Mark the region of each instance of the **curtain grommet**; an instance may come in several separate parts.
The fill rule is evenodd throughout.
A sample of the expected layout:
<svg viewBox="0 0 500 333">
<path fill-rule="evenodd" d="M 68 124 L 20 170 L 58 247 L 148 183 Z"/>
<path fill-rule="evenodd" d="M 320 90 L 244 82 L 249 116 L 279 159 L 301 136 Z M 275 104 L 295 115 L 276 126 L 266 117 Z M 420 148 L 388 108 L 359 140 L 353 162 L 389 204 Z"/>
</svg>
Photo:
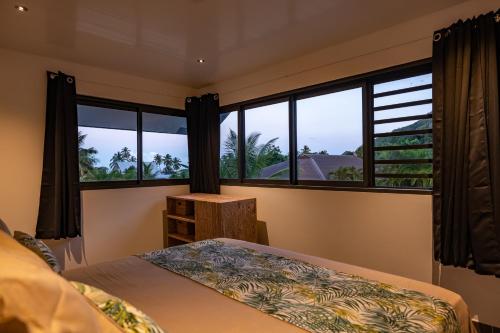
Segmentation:
<svg viewBox="0 0 500 333">
<path fill-rule="evenodd" d="M 57 76 L 57 74 L 53 73 L 50 74 L 50 79 L 55 79 Z"/>
<path fill-rule="evenodd" d="M 219 95 L 217 94 L 214 95 L 214 100 L 218 100 L 219 99 Z"/>
<path fill-rule="evenodd" d="M 74 81 L 75 80 L 71 77 L 67 77 L 66 80 L 68 84 L 72 84 Z"/>
<path fill-rule="evenodd" d="M 439 33 L 435 33 L 433 37 L 433 41 L 435 42 L 438 42 L 441 38 L 442 37 L 441 33 L 437 32 Z"/>
<path fill-rule="evenodd" d="M 186 101 L 187 103 L 191 103 L 191 98 L 187 98 Z"/>
</svg>

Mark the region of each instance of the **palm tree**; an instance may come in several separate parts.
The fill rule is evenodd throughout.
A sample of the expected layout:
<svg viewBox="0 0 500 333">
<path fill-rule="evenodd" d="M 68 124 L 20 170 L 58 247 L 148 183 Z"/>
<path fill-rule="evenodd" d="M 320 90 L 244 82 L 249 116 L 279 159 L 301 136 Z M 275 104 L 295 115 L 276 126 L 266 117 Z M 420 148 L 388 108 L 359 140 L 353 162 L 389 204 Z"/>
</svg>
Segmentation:
<svg viewBox="0 0 500 333">
<path fill-rule="evenodd" d="M 235 131 L 231 129 L 224 143 L 224 153 L 221 158 L 220 165 L 220 170 L 221 178 L 228 178 L 226 179 L 238 178 L 238 137 Z"/>
<path fill-rule="evenodd" d="M 136 157 L 132 155 L 130 149 L 127 147 L 123 147 L 121 151 L 121 154 L 124 161 L 132 162 L 136 162 Z"/>
<path fill-rule="evenodd" d="M 154 155 L 153 160 L 154 163 L 159 166 L 162 164 L 163 160 L 163 159 L 162 155 L 157 153 L 157 154 Z"/>
<path fill-rule="evenodd" d="M 263 144 L 258 144 L 258 141 L 262 133 L 254 132 L 247 137 L 246 142 L 245 148 L 246 164 L 246 177 L 250 178 L 254 178 L 259 177 L 262 169 L 268 166 L 274 162 L 271 161 L 270 154 L 275 147 L 274 143 L 278 140 L 278 138 L 274 138 Z"/>
<path fill-rule="evenodd" d="M 155 179 L 158 173 L 154 168 L 153 163 L 149 163 L 143 162 L 143 178 L 146 179 Z"/>
<path fill-rule="evenodd" d="M 259 177 L 262 169 L 270 165 L 284 161 L 286 158 L 275 144 L 278 138 L 272 139 L 263 144 L 258 143 L 262 133 L 254 132 L 247 137 L 245 146 L 246 154 L 246 177 L 251 178 Z M 230 131 L 224 143 L 224 153 L 220 160 L 221 178 L 238 178 L 238 137 L 235 131 L 231 130 Z"/>
<path fill-rule="evenodd" d="M 178 171 L 182 166 L 181 162 L 182 162 L 179 158 L 175 157 L 174 159 L 173 157 L 172 163 L 172 167 L 174 171 Z"/>
<path fill-rule="evenodd" d="M 173 164 L 173 159 L 171 155 L 169 154 L 165 154 L 163 158 L 163 161 L 164 167 L 161 172 L 166 175 L 170 175 L 174 173 Z"/>
<path fill-rule="evenodd" d="M 84 143 L 87 136 L 80 131 L 78 133 L 79 161 L 80 179 L 84 179 L 89 176 L 94 168 L 96 163 L 98 163 L 98 159 L 94 156 L 99 152 L 93 147 L 87 148 L 83 148 Z"/>
<path fill-rule="evenodd" d="M 115 172 L 119 172 L 120 170 L 120 168 L 119 163 L 124 161 L 121 151 L 119 151 L 114 154 L 110 160 L 110 162 L 109 166 L 111 170 Z"/>
</svg>

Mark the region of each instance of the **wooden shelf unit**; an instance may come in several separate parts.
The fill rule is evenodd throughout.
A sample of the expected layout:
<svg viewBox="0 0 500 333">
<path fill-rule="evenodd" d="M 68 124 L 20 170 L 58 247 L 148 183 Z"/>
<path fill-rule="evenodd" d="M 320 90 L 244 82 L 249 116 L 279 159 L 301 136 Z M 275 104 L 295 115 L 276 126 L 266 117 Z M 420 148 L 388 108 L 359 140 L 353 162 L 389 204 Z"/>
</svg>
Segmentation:
<svg viewBox="0 0 500 333">
<path fill-rule="evenodd" d="M 196 193 L 192 194 L 177 196 L 167 196 L 166 201 L 167 208 L 163 213 L 164 246 L 167 247 L 208 239 L 225 237 L 255 242 L 257 241 L 256 199 L 248 197 L 238 197 L 210 194 Z"/>
</svg>

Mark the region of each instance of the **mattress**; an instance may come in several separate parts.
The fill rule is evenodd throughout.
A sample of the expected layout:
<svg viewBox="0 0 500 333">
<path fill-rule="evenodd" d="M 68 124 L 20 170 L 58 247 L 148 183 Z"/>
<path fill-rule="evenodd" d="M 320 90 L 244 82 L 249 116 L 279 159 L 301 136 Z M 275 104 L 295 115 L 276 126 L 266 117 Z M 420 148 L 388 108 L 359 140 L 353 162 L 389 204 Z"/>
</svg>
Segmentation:
<svg viewBox="0 0 500 333">
<path fill-rule="evenodd" d="M 223 295 L 198 283 L 152 264 L 135 256 L 68 271 L 63 274 L 67 279 L 86 283 L 102 289 L 129 302 L 153 318 L 167 332 L 272 332 L 304 332 L 304 330 L 274 318 L 251 307 Z M 402 288 L 418 291 L 447 301 L 454 309 L 458 318 L 462 332 L 470 332 L 470 321 L 468 308 L 463 299 L 457 294 L 443 288 L 415 280 L 329 260 L 272 247 L 230 239 L 218 239 L 223 242 L 281 256 L 300 260 L 338 271 L 361 276 L 368 279 L 375 280 Z"/>
</svg>

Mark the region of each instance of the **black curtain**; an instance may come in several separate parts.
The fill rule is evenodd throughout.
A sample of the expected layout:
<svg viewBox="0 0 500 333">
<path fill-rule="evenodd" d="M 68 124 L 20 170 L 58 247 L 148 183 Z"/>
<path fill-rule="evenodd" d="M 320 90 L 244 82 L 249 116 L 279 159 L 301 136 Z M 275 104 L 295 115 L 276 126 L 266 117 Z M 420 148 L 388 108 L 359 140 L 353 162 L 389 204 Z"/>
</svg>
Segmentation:
<svg viewBox="0 0 500 333">
<path fill-rule="evenodd" d="M 49 239 L 55 239 L 80 236 L 81 232 L 78 151 L 78 132 L 75 78 L 60 72 L 58 73 L 47 72 L 47 79 L 46 120 L 42 179 L 38 219 L 36 229 L 36 238 Z"/>
<path fill-rule="evenodd" d="M 434 258 L 443 264 L 472 268 L 478 273 L 500 276 L 500 148 L 499 79 L 500 34 L 498 13 L 490 13 L 473 19 L 458 22 L 434 34 L 433 55 L 433 80 L 434 100 L 433 104 L 434 154 L 434 186 L 433 207 L 434 229 Z"/>
<path fill-rule="evenodd" d="M 208 94 L 201 97 L 190 97 L 186 98 L 185 108 L 187 115 L 189 159 L 190 181 L 190 191 L 193 193 L 220 193 L 220 178 L 219 173 L 220 129 L 219 100 L 217 94 Z"/>
</svg>

